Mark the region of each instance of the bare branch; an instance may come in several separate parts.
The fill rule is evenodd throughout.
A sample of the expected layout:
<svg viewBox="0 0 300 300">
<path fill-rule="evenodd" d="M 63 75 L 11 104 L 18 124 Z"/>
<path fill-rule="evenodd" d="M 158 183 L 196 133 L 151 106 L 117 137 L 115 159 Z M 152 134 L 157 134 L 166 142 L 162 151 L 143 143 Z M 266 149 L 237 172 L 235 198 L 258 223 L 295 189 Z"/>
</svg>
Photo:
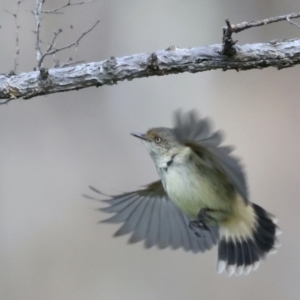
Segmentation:
<svg viewBox="0 0 300 300">
<path fill-rule="evenodd" d="M 70 58 L 69 59 L 67 62 L 60 64 L 57 65 L 56 68 L 63 68 L 73 66 L 75 66 L 79 64 L 83 64 L 85 62 L 84 60 L 78 61 L 74 61 L 72 60 L 74 59 Z"/>
<path fill-rule="evenodd" d="M 67 2 L 64 6 L 63 4 L 62 6 L 52 10 L 43 10 L 40 12 L 47 14 L 62 14 L 62 12 L 59 12 L 62 10 L 67 7 L 79 5 L 82 5 L 90 3 L 96 1 L 94 0 L 88 0 L 80 2 L 76 2 L 74 3 L 70 1 L 72 0 L 68 0 L 68 4 Z"/>
<path fill-rule="evenodd" d="M 223 45 L 222 49 L 220 53 L 224 55 L 231 56 L 235 55 L 237 51 L 236 50 L 235 45 L 237 42 L 232 39 L 233 28 L 229 20 L 227 19 L 226 18 L 225 22 L 227 26 L 225 27 L 223 27 L 223 32 L 222 45 Z"/>
<path fill-rule="evenodd" d="M 5 12 L 14 17 L 15 17 L 17 16 L 13 13 L 5 9 L 4 8 L 4 12 Z"/>
<path fill-rule="evenodd" d="M 0 105 L 8 104 L 8 102 L 9 102 L 13 99 L 2 99 L 4 100 L 0 100 Z"/>
<path fill-rule="evenodd" d="M 36 50 L 36 54 L 37 62 L 39 63 L 42 56 L 42 52 L 40 42 L 40 37 L 41 19 L 41 13 L 43 5 L 45 0 L 36 0 L 36 3 L 35 8 L 33 12 L 36 22 L 36 28 L 35 32 L 36 36 L 36 44 L 35 46 Z"/>
<path fill-rule="evenodd" d="M 289 23 L 291 19 L 298 18 L 300 17 L 300 12 L 298 13 L 292 13 L 288 15 L 279 16 L 266 19 L 259 21 L 244 22 L 236 25 L 231 25 L 232 29 L 232 32 L 237 33 L 250 28 L 255 27 L 262 26 L 273 23 L 283 21 L 289 21 Z M 224 29 L 225 28 L 226 30 L 226 27 L 222 28 Z"/>
<path fill-rule="evenodd" d="M 290 24 L 294 25 L 299 28 L 300 28 L 300 25 L 295 22 L 291 21 L 289 17 L 290 16 L 287 16 L 287 20 Z"/>
<path fill-rule="evenodd" d="M 120 81 L 153 76 L 161 76 L 186 72 L 194 73 L 217 69 L 226 70 L 238 70 L 236 71 L 255 69 L 261 69 L 269 67 L 274 67 L 278 69 L 288 68 L 300 64 L 300 39 L 292 39 L 294 40 L 274 41 L 268 43 L 252 44 L 240 46 L 235 46 L 237 51 L 236 55 L 230 57 L 220 54 L 223 47 L 222 44 L 213 45 L 195 48 L 180 49 L 173 46 L 165 50 L 158 51 L 153 53 L 144 53 L 118 58 L 113 57 L 104 61 L 79 65 L 74 67 L 60 68 L 56 68 L 47 70 L 24 73 L 17 76 L 8 76 L 0 75 L 0 99 L 12 99 L 21 98 L 28 99 L 36 96 L 81 89 L 93 86 L 113 85 Z"/>
<path fill-rule="evenodd" d="M 47 69 L 41 67 L 39 71 L 24 73 L 17 76 L 13 74 L 7 75 L 0 75 L 0 99 L 4 99 L 3 104 L 18 98 L 28 99 L 36 96 L 81 89 L 93 86 L 112 85 L 120 81 L 153 76 L 161 76 L 186 72 L 194 73 L 220 69 L 224 71 L 229 70 L 234 70 L 238 71 L 274 67 L 278 70 L 295 66 L 300 64 L 300 39 L 282 40 L 276 40 L 266 43 L 250 44 L 239 46 L 231 38 L 232 33 L 253 27 L 280 21 L 288 21 L 292 18 L 300 18 L 300 13 L 257 21 L 233 25 L 226 19 L 227 27 L 223 28 L 223 43 L 219 44 L 195 48 L 181 49 L 171 46 L 164 50 L 151 53 L 145 53 L 117 58 L 113 57 L 104 61 L 79 65 L 71 67 Z M 45 54 L 52 55 L 59 51 L 78 45 L 79 41 L 98 24 L 99 19 L 90 29 L 82 34 L 76 42 L 59 49 L 55 49 L 55 42 L 59 32 L 56 32 Z M 41 1 L 35 0 L 41 5 Z"/>
<path fill-rule="evenodd" d="M 13 71 L 16 75 L 18 63 L 18 56 L 20 52 L 19 45 L 19 31 L 20 27 L 18 22 L 19 10 L 20 4 L 23 2 L 20 0 L 16 0 L 17 8 L 15 13 L 12 13 L 4 9 L 4 11 L 11 15 L 14 18 L 15 22 L 16 32 L 15 47 L 15 51 L 14 66 Z"/>
<path fill-rule="evenodd" d="M 56 54 L 56 53 L 70 48 L 78 45 L 80 41 L 83 37 L 94 29 L 100 21 L 101 20 L 97 20 L 96 22 L 91 28 L 84 32 L 82 34 L 76 41 L 68 45 L 64 46 L 63 47 L 54 49 L 54 45 L 56 38 L 62 31 L 61 28 L 58 32 L 54 33 L 54 37 L 49 47 L 44 54 L 43 53 L 38 64 L 38 68 L 40 68 L 42 65 L 44 58 L 47 56 Z"/>
<path fill-rule="evenodd" d="M 60 29 L 56 32 L 54 32 L 54 36 L 50 44 L 49 45 L 48 50 L 47 48 L 46 53 L 52 50 L 55 45 L 56 37 L 57 39 L 58 35 L 62 32 L 62 29 Z"/>
<path fill-rule="evenodd" d="M 16 35 L 15 47 L 16 47 L 15 53 L 14 66 L 14 72 L 17 73 L 18 60 L 18 56 L 20 52 L 19 45 L 19 31 L 20 27 L 18 22 L 19 10 L 19 9 L 21 2 L 20 0 L 16 0 L 17 4 L 17 8 L 15 16 Z"/>
<path fill-rule="evenodd" d="M 64 5 L 56 9 L 49 11 L 45 11 L 42 9 L 45 2 L 45 0 L 36 0 L 36 5 L 33 13 L 35 17 L 36 23 L 36 32 L 35 30 L 36 38 L 36 51 L 38 66 L 39 69 L 43 67 L 44 59 L 48 56 L 53 56 L 57 53 L 66 49 L 73 47 L 77 47 L 80 41 L 83 37 L 94 29 L 101 20 L 97 20 L 95 24 L 91 28 L 84 32 L 82 34 L 76 41 L 68 45 L 56 49 L 56 40 L 58 36 L 62 31 L 62 28 L 55 32 L 52 40 L 48 46 L 48 48 L 43 53 L 41 46 L 40 32 L 41 24 L 41 13 L 58 13 L 61 9 L 72 6 L 77 5 L 81 5 L 93 2 L 96 0 L 88 0 L 74 3 L 70 0 Z"/>
<path fill-rule="evenodd" d="M 232 56 L 236 54 L 235 44 L 238 42 L 232 39 L 232 35 L 233 33 L 237 33 L 249 28 L 261 26 L 281 21 L 287 21 L 292 24 L 300 28 L 300 26 L 296 23 L 290 20 L 293 18 L 298 18 L 300 17 L 300 13 L 292 13 L 292 14 L 281 16 L 265 19 L 261 21 L 257 21 L 245 22 L 235 25 L 231 24 L 229 20 L 227 19 L 225 20 L 226 24 L 227 25 L 223 27 L 223 47 L 220 53 L 228 56 Z"/>
</svg>

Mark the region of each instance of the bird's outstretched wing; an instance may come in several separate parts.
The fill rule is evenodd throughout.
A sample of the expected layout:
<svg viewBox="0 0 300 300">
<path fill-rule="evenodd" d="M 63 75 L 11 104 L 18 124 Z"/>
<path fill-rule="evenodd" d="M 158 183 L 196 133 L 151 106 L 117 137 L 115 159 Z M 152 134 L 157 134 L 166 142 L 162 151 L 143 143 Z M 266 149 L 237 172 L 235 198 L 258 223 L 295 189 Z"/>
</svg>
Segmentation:
<svg viewBox="0 0 300 300">
<path fill-rule="evenodd" d="M 237 192 L 242 196 L 247 205 L 249 201 L 245 176 L 243 168 L 238 159 L 231 154 L 234 148 L 227 146 L 221 146 L 223 139 L 223 137 L 220 131 L 212 132 L 210 122 L 207 118 L 201 119 L 199 118 L 194 110 L 185 113 L 179 110 L 174 114 L 175 124 L 173 131 L 178 141 L 183 144 L 189 143 L 194 143 L 205 148 L 213 154 L 229 178 Z"/>
<path fill-rule="evenodd" d="M 201 237 L 197 237 L 188 226 L 190 219 L 179 210 L 171 201 L 168 197 L 163 188 L 161 181 L 156 181 L 143 189 L 133 192 L 112 196 L 110 199 L 100 200 L 109 204 L 109 206 L 99 210 L 109 213 L 115 213 L 112 217 L 100 222 L 109 223 L 124 223 L 115 234 L 115 236 L 120 236 L 125 234 L 132 233 L 128 243 L 135 243 L 144 239 L 146 249 L 156 245 L 162 250 L 169 246 L 174 249 L 182 247 L 185 251 L 202 252 L 211 249 L 213 245 L 217 243 L 218 239 L 218 231 L 216 227 L 210 227 L 210 231 L 203 231 Z M 95 192 L 103 196 L 103 194 L 94 188 L 90 188 Z"/>
</svg>

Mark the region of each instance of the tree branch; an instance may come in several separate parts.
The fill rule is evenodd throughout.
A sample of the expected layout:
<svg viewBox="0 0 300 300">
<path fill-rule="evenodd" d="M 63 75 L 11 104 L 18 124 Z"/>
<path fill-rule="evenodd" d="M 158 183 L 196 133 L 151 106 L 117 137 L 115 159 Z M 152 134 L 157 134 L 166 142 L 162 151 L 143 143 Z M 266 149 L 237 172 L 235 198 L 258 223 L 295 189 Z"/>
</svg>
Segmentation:
<svg viewBox="0 0 300 300">
<path fill-rule="evenodd" d="M 228 70 L 238 70 L 261 69 L 269 67 L 274 67 L 278 69 L 291 67 L 300 63 L 300 39 L 296 39 L 285 41 L 274 41 L 267 43 L 236 46 L 237 52 L 234 58 L 219 54 L 222 50 L 222 44 L 186 49 L 171 48 L 151 53 L 144 53 L 118 58 L 113 57 L 104 61 L 78 65 L 74 67 L 55 69 L 49 69 L 44 75 L 37 71 L 25 73 L 16 76 L 6 76 L 0 75 L 0 99 L 12 99 L 21 98 L 28 99 L 36 96 L 86 88 L 92 86 L 113 85 L 120 81 L 153 76 L 160 76 L 187 72 L 194 73 L 217 69 Z"/>
<path fill-rule="evenodd" d="M 42 52 L 40 42 L 41 44 L 40 36 L 41 18 L 41 11 L 45 0 L 36 0 L 36 3 L 35 8 L 33 12 L 36 22 L 36 27 L 35 31 L 36 37 L 36 45 L 35 43 L 36 50 L 36 54 L 37 62 L 39 62 L 42 56 Z"/>
<path fill-rule="evenodd" d="M 269 24 L 278 22 L 283 21 L 287 21 L 291 23 L 294 23 L 290 21 L 291 19 L 298 18 L 300 17 L 300 13 L 292 13 L 292 14 L 281 16 L 274 17 L 266 19 L 259 21 L 244 22 L 236 25 L 232 25 L 232 31 L 235 33 L 237 33 L 250 28 L 255 27 L 263 26 Z"/>
<path fill-rule="evenodd" d="M 38 67 L 39 69 L 42 65 L 43 61 L 46 56 L 54 55 L 56 53 L 72 47 L 77 46 L 82 38 L 89 33 L 97 26 L 100 21 L 101 20 L 97 20 L 93 26 L 81 34 L 79 38 L 74 42 L 65 46 L 58 48 L 54 48 L 55 45 L 55 41 L 57 37 L 62 31 L 61 29 L 54 33 L 54 36 L 47 50 L 42 55 L 38 63 Z"/>
<path fill-rule="evenodd" d="M 54 34 L 53 38 L 45 52 L 42 51 L 40 35 L 41 23 L 41 16 L 43 13 L 54 14 L 58 14 L 63 9 L 67 7 L 78 5 L 82 5 L 90 3 L 96 0 L 88 0 L 80 2 L 76 2 L 74 3 L 70 0 L 65 4 L 60 7 L 53 10 L 48 11 L 44 11 L 43 6 L 46 0 L 36 0 L 35 8 L 32 12 L 35 18 L 36 22 L 36 28 L 35 32 L 36 36 L 36 49 L 37 65 L 38 69 L 42 69 L 44 59 L 48 56 L 53 56 L 57 53 L 62 51 L 73 47 L 77 47 L 81 39 L 95 28 L 100 21 L 101 20 L 97 20 L 95 24 L 90 28 L 81 34 L 79 38 L 74 42 L 65 46 L 59 48 L 55 48 L 56 44 L 56 40 L 58 36 L 62 31 L 62 29 L 58 29 Z"/>
<path fill-rule="evenodd" d="M 38 71 L 24 73 L 17 76 L 11 75 L 0 75 L 0 99 L 3 99 L 2 104 L 17 98 L 29 99 L 36 96 L 81 89 L 92 86 L 113 85 L 120 81 L 153 76 L 161 76 L 186 72 L 194 73 L 220 69 L 224 71 L 229 70 L 234 70 L 238 71 L 274 67 L 279 70 L 300 64 L 300 39 L 282 40 L 277 40 L 266 43 L 261 43 L 238 46 L 231 38 L 231 34 L 237 30 L 239 31 L 260 25 L 255 24 L 270 23 L 300 17 L 300 13 L 252 22 L 233 25 L 226 21 L 227 26 L 223 30 L 223 43 L 215 45 L 194 48 L 180 49 L 172 46 L 167 49 L 151 53 L 144 53 L 118 58 L 112 57 L 105 61 L 83 64 L 72 67 L 47 69 L 42 68 Z M 229 48 L 225 51 L 226 42 L 230 41 Z"/>
</svg>

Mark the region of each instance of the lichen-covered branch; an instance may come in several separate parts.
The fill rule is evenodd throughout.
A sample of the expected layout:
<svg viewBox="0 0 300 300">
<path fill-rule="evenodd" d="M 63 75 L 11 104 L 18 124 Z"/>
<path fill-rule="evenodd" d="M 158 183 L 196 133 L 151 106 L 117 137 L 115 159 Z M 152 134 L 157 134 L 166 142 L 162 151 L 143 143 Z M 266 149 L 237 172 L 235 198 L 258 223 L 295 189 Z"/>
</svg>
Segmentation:
<svg viewBox="0 0 300 300">
<path fill-rule="evenodd" d="M 72 67 L 43 70 L 25 73 L 16 76 L 0 75 L 0 99 L 5 99 L 4 102 L 13 99 L 21 98 L 28 99 L 36 96 L 81 89 L 92 86 L 113 85 L 120 81 L 153 76 L 161 76 L 186 72 L 194 73 L 220 69 L 223 70 L 234 70 L 239 71 L 272 67 L 279 69 L 291 67 L 300 64 L 300 39 L 295 39 L 284 41 L 272 41 L 267 43 L 251 44 L 240 46 L 235 45 L 236 52 L 234 56 L 228 56 L 221 54 L 222 50 L 222 44 L 194 48 L 180 49 L 172 46 L 167 49 L 151 53 L 145 53 L 129 56 L 117 58 L 113 57 L 105 61 L 83 64 Z"/>
<path fill-rule="evenodd" d="M 235 25 L 226 20 L 226 25 L 223 29 L 223 35 L 222 44 L 194 48 L 182 49 L 171 46 L 167 49 L 151 53 L 144 53 L 118 58 L 112 57 L 108 60 L 66 67 L 48 69 L 40 68 L 39 70 L 18 75 L 12 74 L 0 74 L 0 105 L 19 98 L 29 99 L 37 96 L 82 89 L 93 86 L 112 85 L 120 81 L 153 76 L 161 76 L 186 72 L 194 73 L 220 69 L 224 71 L 229 70 L 240 71 L 254 69 L 261 69 L 273 66 L 279 70 L 300 64 L 300 39 L 282 40 L 276 40 L 265 43 L 253 44 L 238 46 L 232 38 L 232 34 L 254 27 L 281 21 L 286 21 L 298 27 L 300 26 L 290 19 L 300 18 L 300 12 L 287 15 L 271 18 L 260 21 L 245 22 Z M 37 40 L 37 57 L 40 61 L 43 54 L 39 46 L 39 22 L 43 4 L 46 0 L 36 0 L 35 14 L 38 21 L 36 30 Z M 57 50 L 54 47 L 56 38 L 61 31 L 54 33 L 53 39 L 43 56 L 74 46 L 72 44 Z M 58 11 L 68 6 L 93 2 L 88 0 L 74 4 L 69 0 L 68 4 L 57 9 Z M 98 20 L 93 27 L 82 34 L 75 43 L 76 44 L 100 22 Z M 57 13 L 56 9 L 48 13 Z M 73 64 L 72 59 L 67 65 Z"/>
</svg>

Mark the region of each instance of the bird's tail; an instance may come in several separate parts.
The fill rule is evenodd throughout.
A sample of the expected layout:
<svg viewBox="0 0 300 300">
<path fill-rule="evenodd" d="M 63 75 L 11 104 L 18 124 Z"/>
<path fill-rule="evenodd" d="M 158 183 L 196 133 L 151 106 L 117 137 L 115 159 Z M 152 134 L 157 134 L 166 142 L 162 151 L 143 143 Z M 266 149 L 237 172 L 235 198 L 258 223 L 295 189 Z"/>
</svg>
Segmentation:
<svg viewBox="0 0 300 300">
<path fill-rule="evenodd" d="M 220 239 L 218 247 L 218 257 L 217 270 L 220 274 L 225 270 L 229 275 L 236 274 L 236 275 L 247 274 L 252 270 L 256 270 L 261 260 L 265 258 L 267 254 L 276 252 L 276 248 L 279 246 L 277 237 L 280 233 L 280 230 L 276 223 L 275 217 L 259 206 L 253 203 L 246 206 L 243 203 L 240 208 L 233 218 L 223 223 L 220 227 Z"/>
</svg>

